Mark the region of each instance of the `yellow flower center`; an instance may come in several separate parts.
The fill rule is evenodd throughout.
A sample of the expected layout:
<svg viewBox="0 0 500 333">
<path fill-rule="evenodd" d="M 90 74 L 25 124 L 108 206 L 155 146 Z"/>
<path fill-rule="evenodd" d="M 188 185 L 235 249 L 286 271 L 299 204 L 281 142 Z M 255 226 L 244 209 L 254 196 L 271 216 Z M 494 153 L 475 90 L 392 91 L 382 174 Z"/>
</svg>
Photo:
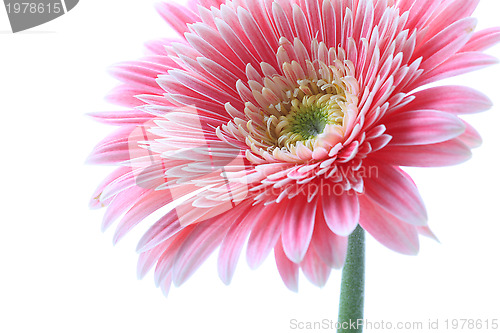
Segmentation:
<svg viewBox="0 0 500 333">
<path fill-rule="evenodd" d="M 296 98 L 287 103 L 287 114 L 283 115 L 278 118 L 272 115 L 267 119 L 268 123 L 268 134 L 276 140 L 276 147 L 285 147 L 288 149 L 298 141 L 302 141 L 307 146 L 313 146 L 315 140 L 324 130 L 327 125 L 342 125 L 344 114 L 339 104 L 346 101 L 340 95 L 326 94 L 317 94 L 312 96 L 305 96 L 300 100 Z"/>
<path fill-rule="evenodd" d="M 315 59 L 302 61 L 292 60 L 286 48 L 292 48 L 292 44 L 283 38 L 277 53 L 278 59 L 281 63 L 281 73 L 277 73 L 270 65 L 263 66 L 264 76 L 261 81 L 251 79 L 259 74 L 257 70 L 250 68 L 249 73 L 248 89 L 241 85 L 239 90 L 242 95 L 252 94 L 254 101 L 245 102 L 245 120 L 236 118 L 228 130 L 238 130 L 250 148 L 246 157 L 257 163 L 259 159 L 270 161 L 282 161 L 298 163 L 322 159 L 333 153 L 336 146 L 341 143 L 348 129 L 357 115 L 359 85 L 355 77 L 355 68 L 352 62 L 346 59 L 346 53 L 341 47 L 327 49 L 323 43 L 312 43 L 311 48 L 318 53 Z M 295 40 L 297 52 L 301 50 L 299 41 Z M 237 113 L 238 111 L 228 106 L 228 112 Z"/>
</svg>

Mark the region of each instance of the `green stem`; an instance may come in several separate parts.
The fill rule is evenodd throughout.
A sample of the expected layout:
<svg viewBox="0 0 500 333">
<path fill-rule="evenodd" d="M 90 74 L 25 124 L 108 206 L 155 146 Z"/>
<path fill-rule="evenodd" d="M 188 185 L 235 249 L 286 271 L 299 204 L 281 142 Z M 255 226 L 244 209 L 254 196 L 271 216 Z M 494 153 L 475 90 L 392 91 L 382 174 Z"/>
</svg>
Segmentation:
<svg viewBox="0 0 500 333">
<path fill-rule="evenodd" d="M 363 330 L 362 322 L 364 309 L 364 290 L 365 268 L 365 239 L 364 230 L 358 225 L 354 232 L 349 236 L 348 243 L 348 248 L 346 260 L 342 272 L 341 292 L 340 297 L 338 324 L 339 326 L 338 333 L 361 333 Z"/>
</svg>

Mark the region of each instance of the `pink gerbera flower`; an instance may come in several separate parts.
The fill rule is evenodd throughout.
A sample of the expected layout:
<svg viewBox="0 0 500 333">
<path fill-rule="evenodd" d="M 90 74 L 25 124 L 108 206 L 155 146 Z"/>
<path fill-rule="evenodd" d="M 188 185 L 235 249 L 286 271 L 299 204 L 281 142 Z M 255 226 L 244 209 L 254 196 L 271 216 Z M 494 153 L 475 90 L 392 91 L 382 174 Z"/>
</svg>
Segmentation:
<svg viewBox="0 0 500 333">
<path fill-rule="evenodd" d="M 458 116 L 488 109 L 492 105 L 487 97 L 471 88 L 456 86 L 421 87 L 438 80 L 485 67 L 497 61 L 481 52 L 500 40 L 499 28 L 474 32 L 476 20 L 470 17 L 479 0 L 254 0 L 248 1 L 192 0 L 187 7 L 169 2 L 158 5 L 159 12 L 181 37 L 147 43 L 150 54 L 140 60 L 117 65 L 112 71 L 123 83 L 110 94 L 110 100 L 131 110 L 93 114 L 97 119 L 120 128 L 98 145 L 90 158 L 91 162 L 120 165 L 98 188 L 91 203 L 93 207 L 108 206 L 103 221 L 104 229 L 120 218 L 115 235 L 115 242 L 152 213 L 169 204 L 173 208 L 150 227 L 138 244 L 140 277 L 156 265 L 155 280 L 166 294 L 171 284 L 181 285 L 215 249 L 220 247 L 218 261 L 220 279 L 229 284 L 246 241 L 246 256 L 251 267 L 258 267 L 273 249 L 277 267 L 287 287 L 297 290 L 299 268 L 314 285 L 324 285 L 332 269 L 344 265 L 348 237 L 359 225 L 387 248 L 406 254 L 417 254 L 420 234 L 434 237 L 427 225 L 426 210 L 414 182 L 399 166 L 446 166 L 466 161 L 481 140 L 477 132 Z"/>
</svg>

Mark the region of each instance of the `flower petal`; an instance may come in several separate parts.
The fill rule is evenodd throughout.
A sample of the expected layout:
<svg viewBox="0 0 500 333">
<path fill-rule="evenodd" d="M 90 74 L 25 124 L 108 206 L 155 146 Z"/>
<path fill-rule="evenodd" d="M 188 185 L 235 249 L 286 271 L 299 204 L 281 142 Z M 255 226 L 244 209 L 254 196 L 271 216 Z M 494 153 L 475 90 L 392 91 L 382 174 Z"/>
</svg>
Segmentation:
<svg viewBox="0 0 500 333">
<path fill-rule="evenodd" d="M 316 215 L 316 220 L 311 245 L 318 256 L 324 263 L 333 268 L 340 268 L 344 263 L 347 251 L 347 237 L 336 235 L 338 234 L 333 233 L 327 225 L 322 212 L 318 211 Z"/>
<path fill-rule="evenodd" d="M 459 51 L 461 52 L 482 51 L 500 42 L 500 27 L 494 27 L 475 32 L 466 45 Z"/>
<path fill-rule="evenodd" d="M 426 209 L 415 184 L 411 182 L 405 172 L 399 168 L 385 164 L 378 164 L 376 176 L 372 174 L 373 177 L 364 179 L 365 187 L 365 193 L 368 198 L 378 205 L 384 208 L 388 212 L 401 220 L 414 225 L 426 225 L 427 221 Z"/>
<path fill-rule="evenodd" d="M 317 254 L 313 248 L 310 248 L 307 253 L 300 265 L 303 272 L 310 282 L 319 287 L 323 287 L 326 283 L 331 272 L 331 267 L 324 263 Z"/>
<path fill-rule="evenodd" d="M 471 88 L 462 86 L 438 86 L 419 91 L 413 94 L 415 98 L 414 100 L 404 107 L 404 110 L 423 110 L 427 109 L 432 110 L 437 110 L 457 114 L 467 114 L 481 112 L 490 109 L 492 105 L 491 101 L 487 96 L 480 92 Z"/>
<path fill-rule="evenodd" d="M 393 137 L 390 143 L 392 145 L 416 145 L 431 144 L 446 141 L 456 137 L 465 132 L 465 125 L 459 118 L 451 114 L 443 112 L 430 110 L 419 110 L 415 111 L 401 112 L 391 116 L 385 124 L 387 128 L 387 133 Z"/>
<path fill-rule="evenodd" d="M 335 194 L 331 195 L 322 195 L 322 206 L 324 218 L 331 231 L 336 234 L 342 236 L 347 236 L 355 229 L 359 221 L 359 204 L 357 195 L 353 190 L 348 192 L 345 192 L 340 195 Z"/>
<path fill-rule="evenodd" d="M 419 248 L 419 243 L 417 227 L 404 222 L 388 212 L 366 196 L 360 198 L 361 213 L 360 220 L 361 226 L 378 241 L 390 249 L 403 254 L 412 255 L 417 255 Z"/>
<path fill-rule="evenodd" d="M 453 139 L 449 141 L 427 145 L 399 146 L 387 146 L 383 149 L 371 155 L 376 158 L 392 164 L 403 166 L 428 167 L 436 167 L 456 165 L 467 161 L 471 156 L 470 148 L 468 147 L 458 139 Z"/>
<path fill-rule="evenodd" d="M 179 286 L 184 283 L 220 244 L 224 237 L 227 230 L 227 225 L 220 223 L 211 224 L 211 219 L 197 224 L 179 249 L 177 253 L 172 271 L 172 280 L 175 286 Z"/>
<path fill-rule="evenodd" d="M 291 200 L 283 216 L 284 225 L 282 235 L 283 249 L 289 259 L 296 263 L 300 263 L 307 251 L 312 237 L 314 226 L 317 204 L 317 195 L 311 202 L 300 196 Z"/>
<path fill-rule="evenodd" d="M 257 218 L 257 222 L 254 227 L 249 238 L 247 249 L 247 260 L 250 267 L 254 269 L 258 267 L 264 260 L 270 251 L 276 244 L 281 234 L 281 232 L 284 222 L 282 212 L 286 210 L 288 201 L 279 204 L 275 203 L 265 206 L 260 212 Z"/>
<path fill-rule="evenodd" d="M 300 266 L 290 260 L 283 251 L 282 242 L 278 241 L 274 249 L 275 259 L 278 270 L 281 277 L 286 286 L 291 290 L 297 292 L 298 290 L 299 267 Z"/>
<path fill-rule="evenodd" d="M 252 229 L 252 228 L 256 221 L 257 210 L 253 209 L 242 214 L 238 219 L 229 229 L 221 245 L 218 260 L 218 272 L 221 279 L 225 284 L 229 284 L 236 268 L 237 262 L 244 244 Z"/>
</svg>

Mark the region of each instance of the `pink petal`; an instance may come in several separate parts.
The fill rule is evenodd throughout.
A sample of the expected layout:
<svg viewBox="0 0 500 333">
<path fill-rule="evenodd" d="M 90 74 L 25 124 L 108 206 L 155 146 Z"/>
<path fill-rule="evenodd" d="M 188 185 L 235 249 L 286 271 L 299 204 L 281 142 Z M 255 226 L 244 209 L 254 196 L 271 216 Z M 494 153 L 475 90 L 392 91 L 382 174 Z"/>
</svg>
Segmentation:
<svg viewBox="0 0 500 333">
<path fill-rule="evenodd" d="M 474 29 L 477 23 L 477 20 L 473 18 L 465 18 L 452 24 L 437 34 L 429 41 L 422 45 L 422 51 L 418 54 L 424 57 L 424 60 L 422 61 L 421 68 L 427 71 L 432 69 L 442 63 L 464 46 L 466 42 L 470 39 L 471 33 Z"/>
<path fill-rule="evenodd" d="M 304 258 L 300 265 L 303 272 L 310 282 L 319 287 L 323 287 L 326 283 L 331 272 L 331 267 L 325 264 L 316 253 L 313 248 L 310 248 Z"/>
<path fill-rule="evenodd" d="M 487 96 L 480 92 L 469 87 L 457 86 L 438 86 L 419 91 L 413 94 L 416 98 L 414 100 L 404 107 L 404 110 L 426 110 L 424 109 L 437 110 L 457 114 L 467 114 L 481 112 L 487 110 L 492 107 L 492 102 Z"/>
<path fill-rule="evenodd" d="M 166 297 L 168 296 L 171 286 L 172 282 L 172 278 L 171 274 L 168 274 L 163 280 L 159 286 L 161 288 L 162 294 Z"/>
<path fill-rule="evenodd" d="M 220 244 L 224 237 L 227 230 L 227 224 L 221 223 L 217 223 L 211 224 L 211 219 L 197 224 L 179 249 L 177 253 L 172 271 L 172 279 L 175 286 L 179 286 L 184 283 Z"/>
<path fill-rule="evenodd" d="M 177 233 L 183 228 L 179 222 L 176 210 L 174 208 L 170 211 L 161 218 L 152 226 L 148 230 L 142 237 L 138 243 L 136 251 L 140 253 L 151 249 Z"/>
<path fill-rule="evenodd" d="M 390 145 L 372 155 L 376 158 L 392 164 L 403 166 L 430 167 L 449 166 L 462 163 L 471 158 L 471 152 L 469 147 L 468 147 L 458 139 L 453 139 L 449 141 L 429 145 L 409 146 L 392 146 Z"/>
<path fill-rule="evenodd" d="M 498 63 L 498 59 L 490 55 L 488 55 L 478 52 L 465 52 L 463 53 L 459 53 L 452 56 L 446 61 L 439 66 L 428 72 L 417 80 L 413 84 L 411 89 L 436 81 L 456 76 L 487 67 Z"/>
<path fill-rule="evenodd" d="M 218 8 L 222 5 L 221 4 L 225 3 L 225 0 L 196 0 L 191 2 L 193 2 L 193 7 L 196 8 L 195 4 L 198 5 L 198 4 L 206 8 L 210 8 L 213 7 Z"/>
<path fill-rule="evenodd" d="M 112 125 L 121 125 L 119 126 L 128 125 L 141 125 L 153 118 L 153 116 L 142 111 L 138 110 L 127 110 L 125 111 L 114 111 L 108 112 L 88 113 L 89 116 L 102 123 Z"/>
<path fill-rule="evenodd" d="M 116 169 L 107 176 L 99 185 L 94 192 L 88 206 L 92 209 L 96 209 L 101 208 L 109 204 L 112 199 L 111 197 L 103 202 L 100 198 L 104 189 L 111 183 L 116 179 L 124 176 L 125 175 L 130 173 L 131 169 L 130 167 L 123 167 L 123 166 Z"/>
<path fill-rule="evenodd" d="M 272 10 L 274 19 L 274 21 L 278 30 L 279 34 L 284 37 L 288 40 L 293 40 L 294 36 L 294 32 L 292 30 L 292 26 L 288 19 L 287 18 L 285 13 L 283 9 L 277 2 L 273 2 L 272 6 Z"/>
<path fill-rule="evenodd" d="M 464 121 L 466 128 L 465 132 L 457 138 L 459 140 L 471 149 L 479 147 L 482 143 L 482 139 L 480 135 L 477 130 L 472 127 L 471 125 Z"/>
<path fill-rule="evenodd" d="M 390 143 L 392 145 L 416 145 L 431 144 L 449 140 L 458 136 L 465 132 L 465 126 L 459 118 L 451 114 L 443 112 L 430 110 L 418 110 L 414 111 L 401 112 L 391 116 L 385 124 L 387 128 L 387 133 L 393 137 Z"/>
<path fill-rule="evenodd" d="M 360 220 L 361 226 L 378 241 L 390 249 L 403 254 L 412 255 L 417 255 L 419 248 L 419 244 L 417 228 L 414 226 L 404 222 L 388 212 L 366 196 L 360 198 L 361 213 Z"/>
<path fill-rule="evenodd" d="M 113 239 L 113 243 L 116 244 L 121 238 L 144 219 L 159 209 L 165 206 L 172 201 L 172 197 L 168 191 L 153 191 L 138 201 L 137 201 L 123 217 L 117 227 Z"/>
<path fill-rule="evenodd" d="M 172 272 L 172 268 L 174 264 L 177 254 L 187 238 L 188 238 L 196 226 L 191 225 L 187 227 L 181 231 L 176 235 L 170 239 L 156 246 L 158 247 L 162 247 L 166 244 L 163 252 L 157 262 L 154 273 L 154 278 L 156 286 L 160 286 L 164 280 L 171 280 Z"/>
<path fill-rule="evenodd" d="M 359 204 L 357 195 L 353 190 L 339 195 L 335 194 L 327 196 L 325 192 L 322 196 L 322 206 L 324 218 L 328 226 L 332 232 L 340 236 L 347 236 L 355 229 L 359 221 Z"/>
<path fill-rule="evenodd" d="M 296 263 L 300 263 L 307 251 L 312 237 L 314 226 L 317 202 L 317 195 L 313 201 L 309 202 L 304 198 L 300 196 L 291 201 L 283 215 L 283 221 L 284 225 L 282 233 L 282 240 L 284 252 L 285 252 L 289 259 Z"/>
<path fill-rule="evenodd" d="M 107 137 L 96 145 L 90 155 L 87 159 L 86 163 L 99 164 L 115 164 L 119 162 L 129 161 L 130 155 L 132 148 L 130 141 L 135 142 L 139 140 L 143 140 L 146 138 L 132 134 L 137 131 L 135 126 L 123 126 Z M 141 150 L 146 151 L 145 149 L 141 148 Z"/>
<path fill-rule="evenodd" d="M 311 247 L 313 247 L 316 253 L 324 263 L 333 268 L 340 268 L 344 263 L 347 250 L 347 237 L 337 235 L 332 232 L 326 223 L 322 212 L 318 211 L 316 215 L 316 220 L 313 234 L 311 242 Z"/>
<path fill-rule="evenodd" d="M 102 225 L 102 231 L 106 230 L 115 220 L 129 209 L 139 200 L 140 200 L 142 196 L 147 195 L 151 190 L 135 186 L 124 191 L 116 195 L 111 202 L 108 207 L 104 215 Z"/>
<path fill-rule="evenodd" d="M 378 205 L 382 207 L 397 218 L 410 224 L 417 225 L 426 225 L 427 221 L 427 216 L 425 206 L 414 183 L 411 182 L 405 172 L 399 168 L 384 164 L 377 164 L 377 174 L 369 178 L 364 178 L 365 188 L 365 193 L 368 198 Z"/>
<path fill-rule="evenodd" d="M 200 17 L 188 9 L 181 5 L 173 2 L 162 2 L 156 4 L 156 8 L 158 12 L 173 29 L 177 31 L 180 36 L 184 36 L 184 33 L 189 32 L 187 24 L 192 23 L 199 21 Z"/>
<path fill-rule="evenodd" d="M 245 9 L 240 6 L 237 10 L 238 17 L 243 30 L 247 37 L 251 42 L 253 44 L 256 51 L 259 55 L 261 61 L 271 64 L 275 63 L 276 59 L 275 52 L 269 43 L 273 39 L 267 39 L 264 35 L 258 24 L 250 13 Z"/>
<path fill-rule="evenodd" d="M 142 91 L 143 94 L 147 93 L 152 94 L 163 94 L 162 89 L 157 85 L 156 79 L 159 74 L 164 74 L 170 69 L 166 67 L 164 71 L 162 71 L 138 66 L 134 64 L 129 63 L 119 64 L 114 66 L 109 69 L 110 74 L 121 81 L 125 83 L 130 88 L 134 88 L 138 90 Z"/>
<path fill-rule="evenodd" d="M 477 6 L 480 0 L 453 0 L 455 1 L 443 2 L 441 3 L 440 7 L 430 19 L 433 24 L 429 24 L 429 30 L 427 33 L 432 36 L 446 29 L 447 27 L 461 19 L 465 18 L 471 15 Z"/>
<path fill-rule="evenodd" d="M 459 51 L 461 52 L 482 51 L 500 42 L 500 27 L 494 27 L 475 32 L 466 45 Z"/>
<path fill-rule="evenodd" d="M 125 85 L 120 85 L 111 90 L 106 97 L 106 100 L 110 103 L 126 107 L 135 107 L 142 106 L 144 103 L 134 96 L 136 96 L 143 94 L 151 94 L 151 89 L 146 90 L 138 88 L 135 86 L 131 86 L 123 84 Z"/>
<path fill-rule="evenodd" d="M 428 226 L 418 226 L 416 228 L 419 234 L 430 238 L 438 242 L 438 243 L 440 242 L 438 238 L 437 237 Z"/>
<path fill-rule="evenodd" d="M 137 265 L 137 276 L 140 280 L 146 275 L 157 262 L 175 238 L 171 238 L 158 245 L 150 250 L 146 251 L 147 252 L 140 253 Z"/>
<path fill-rule="evenodd" d="M 225 284 L 229 284 L 232 278 L 242 249 L 256 221 L 255 217 L 259 211 L 255 207 L 251 207 L 249 212 L 243 213 L 229 229 L 223 241 L 219 252 L 218 263 L 218 272 L 221 279 Z"/>
<path fill-rule="evenodd" d="M 297 292 L 298 290 L 299 266 L 290 260 L 288 258 L 284 252 L 281 241 L 278 241 L 274 249 L 275 258 L 277 267 L 280 275 L 283 281 L 288 288 L 293 291 Z"/>
<path fill-rule="evenodd" d="M 278 204 L 274 203 L 263 207 L 257 219 L 258 221 L 255 225 L 250 235 L 247 247 L 247 260 L 250 267 L 254 269 L 258 267 L 264 260 L 270 251 L 276 244 L 281 234 L 281 231 L 285 222 L 283 218 L 283 213 L 287 208 L 287 202 Z"/>
</svg>

